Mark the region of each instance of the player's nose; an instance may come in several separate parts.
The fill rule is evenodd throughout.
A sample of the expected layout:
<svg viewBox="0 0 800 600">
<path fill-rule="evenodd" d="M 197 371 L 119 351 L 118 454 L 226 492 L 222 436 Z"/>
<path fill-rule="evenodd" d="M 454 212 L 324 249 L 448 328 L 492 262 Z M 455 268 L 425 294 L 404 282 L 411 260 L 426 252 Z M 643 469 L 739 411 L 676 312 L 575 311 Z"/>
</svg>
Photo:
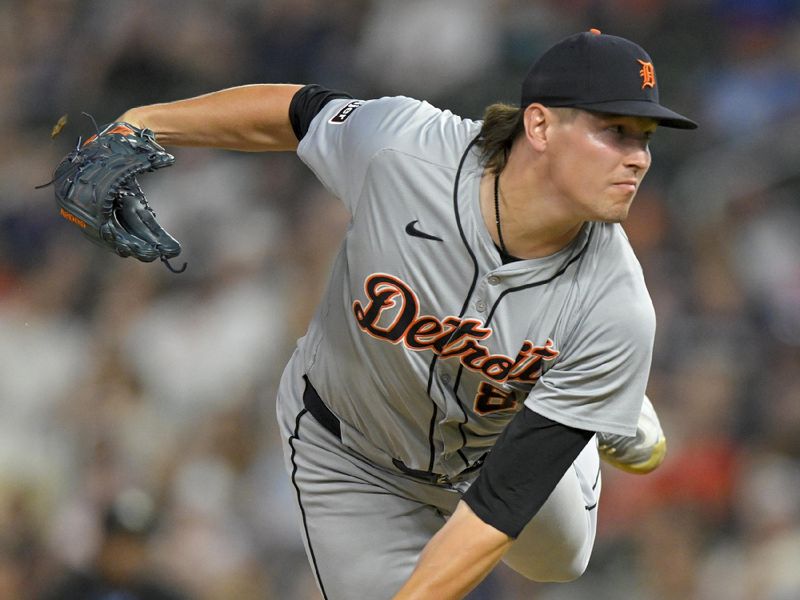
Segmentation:
<svg viewBox="0 0 800 600">
<path fill-rule="evenodd" d="M 651 154 L 646 143 L 630 148 L 625 157 L 625 166 L 633 169 L 638 173 L 647 171 L 649 169 L 651 162 Z"/>
</svg>

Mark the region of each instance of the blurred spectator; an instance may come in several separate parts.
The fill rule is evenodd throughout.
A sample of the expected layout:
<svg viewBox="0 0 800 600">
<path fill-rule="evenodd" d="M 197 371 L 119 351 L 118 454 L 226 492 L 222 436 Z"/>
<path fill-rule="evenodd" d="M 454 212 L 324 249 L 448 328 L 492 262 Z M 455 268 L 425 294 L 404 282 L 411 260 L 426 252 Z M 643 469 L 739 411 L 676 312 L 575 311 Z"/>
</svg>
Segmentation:
<svg viewBox="0 0 800 600">
<path fill-rule="evenodd" d="M 798 29 L 797 19 L 800 12 L 796 2 L 789 0 L 716 0 L 714 8 L 717 16 L 725 24 L 723 46 L 719 62 L 708 65 L 704 83 L 705 111 L 704 120 L 719 136 L 739 136 L 754 132 L 798 110 L 797 99 L 800 95 L 800 58 L 797 54 L 796 40 Z"/>
<path fill-rule="evenodd" d="M 800 466 L 795 462 L 770 452 L 757 452 L 748 457 L 739 486 L 736 505 L 737 527 L 733 535 L 726 533 L 716 539 L 699 570 L 698 599 L 709 600 L 722 597 L 732 600 L 748 600 L 752 598 L 762 598 L 766 600 L 786 600 L 800 596 L 800 573 L 796 567 L 800 553 L 800 503 L 797 492 L 800 487 Z"/>
<path fill-rule="evenodd" d="M 377 0 L 373 5 L 366 22 L 356 61 L 372 85 L 381 95 L 402 94 L 430 100 L 440 99 L 447 94 L 477 80 L 495 64 L 498 42 L 498 24 L 490 4 L 476 0 L 445 0 L 437 2 L 422 0 L 409 0 L 400 3 L 389 0 Z"/>
<path fill-rule="evenodd" d="M 148 561 L 148 542 L 157 524 L 157 517 L 152 500 L 143 491 L 130 489 L 122 493 L 111 506 L 106 509 L 103 519 L 99 547 L 87 571 L 68 573 L 54 588 L 43 595 L 41 600 L 119 600 L 179 600 L 183 597 L 177 589 L 159 580 Z"/>
</svg>

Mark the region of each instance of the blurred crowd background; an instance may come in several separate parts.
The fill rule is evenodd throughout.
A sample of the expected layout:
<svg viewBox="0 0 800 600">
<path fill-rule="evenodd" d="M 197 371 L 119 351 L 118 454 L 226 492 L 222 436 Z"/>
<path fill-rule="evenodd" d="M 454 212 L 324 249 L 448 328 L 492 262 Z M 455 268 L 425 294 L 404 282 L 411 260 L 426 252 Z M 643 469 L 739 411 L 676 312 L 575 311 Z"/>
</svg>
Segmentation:
<svg viewBox="0 0 800 600">
<path fill-rule="evenodd" d="M 248 82 L 319 83 L 366 98 L 400 93 L 424 99 L 469 118 L 480 118 L 485 104 L 518 99 L 518 85 L 533 57 L 564 36 L 592 27 L 636 40 L 653 56 L 664 103 L 702 123 L 697 133 L 660 131 L 651 145 L 655 162 L 625 226 L 644 268 L 659 320 L 650 391 L 671 446 L 666 464 L 651 476 L 637 477 L 605 469 L 599 533 L 590 569 L 577 583 L 534 585 L 502 566 L 469 598 L 567 600 L 786 600 L 800 598 L 800 143 L 800 4 L 795 0 L 524 0 L 0 0 L 0 287 L 0 600 L 88 598 L 92 582 L 105 578 L 140 595 L 113 598 L 233 600 L 318 598 L 302 547 L 274 418 L 274 395 L 281 370 L 311 316 L 348 217 L 295 156 L 175 149 L 177 166 L 141 181 L 163 223 L 183 244 L 188 271 L 175 276 L 159 265 L 120 259 L 88 243 L 56 214 L 51 189 L 33 190 L 50 179 L 55 163 L 94 128 L 82 110 L 107 123 L 133 105 L 178 99 Z M 65 113 L 70 119 L 61 136 L 51 139 L 51 127 Z"/>
</svg>

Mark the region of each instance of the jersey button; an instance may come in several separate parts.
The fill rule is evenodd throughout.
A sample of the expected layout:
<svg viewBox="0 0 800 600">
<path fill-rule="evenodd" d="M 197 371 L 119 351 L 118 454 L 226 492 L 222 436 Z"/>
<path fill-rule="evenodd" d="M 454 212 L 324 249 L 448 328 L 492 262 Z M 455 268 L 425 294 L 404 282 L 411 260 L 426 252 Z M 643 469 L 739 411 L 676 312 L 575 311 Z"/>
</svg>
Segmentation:
<svg viewBox="0 0 800 600">
<path fill-rule="evenodd" d="M 481 301 L 480 299 L 476 301 L 475 306 L 476 310 L 480 312 L 484 312 L 486 309 L 486 304 L 482 299 Z"/>
<path fill-rule="evenodd" d="M 496 276 L 489 276 L 487 280 L 489 284 L 494 286 L 499 284 L 500 282 L 500 278 Z"/>
<path fill-rule="evenodd" d="M 447 384 L 450 382 L 451 378 L 449 374 L 443 374 L 441 377 L 441 381 L 445 384 Z"/>
</svg>

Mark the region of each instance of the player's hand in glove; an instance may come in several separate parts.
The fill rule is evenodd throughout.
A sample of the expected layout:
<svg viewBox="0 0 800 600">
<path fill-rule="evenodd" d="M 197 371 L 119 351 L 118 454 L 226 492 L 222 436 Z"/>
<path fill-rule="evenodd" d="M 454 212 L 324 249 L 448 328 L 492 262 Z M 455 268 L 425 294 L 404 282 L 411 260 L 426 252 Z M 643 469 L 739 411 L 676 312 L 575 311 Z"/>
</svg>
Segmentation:
<svg viewBox="0 0 800 600">
<path fill-rule="evenodd" d="M 180 255 L 181 245 L 157 221 L 137 180 L 139 174 L 173 165 L 175 158 L 156 142 L 154 133 L 148 129 L 140 129 L 123 121 L 106 125 L 67 155 L 56 168 L 52 182 L 60 215 L 79 227 L 88 238 L 123 257 L 132 256 L 147 263 L 159 258 L 172 270 L 167 260 Z"/>
</svg>

